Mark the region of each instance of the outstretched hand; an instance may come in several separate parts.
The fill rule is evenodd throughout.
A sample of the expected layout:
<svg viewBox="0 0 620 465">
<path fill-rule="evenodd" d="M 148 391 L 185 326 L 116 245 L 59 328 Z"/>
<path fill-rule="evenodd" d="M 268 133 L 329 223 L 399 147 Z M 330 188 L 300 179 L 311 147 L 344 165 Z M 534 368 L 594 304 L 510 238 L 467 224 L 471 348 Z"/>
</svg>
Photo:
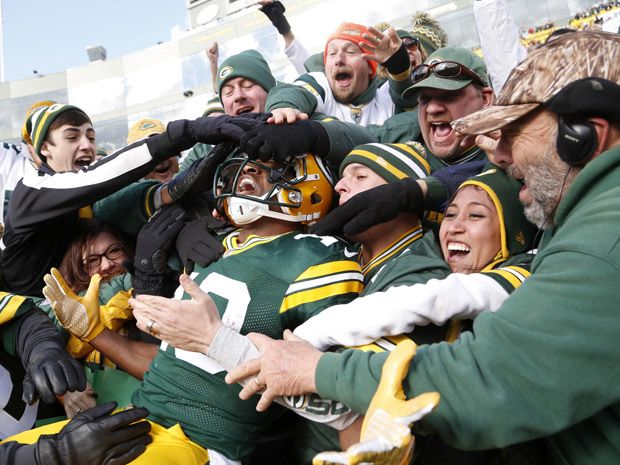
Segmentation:
<svg viewBox="0 0 620 465">
<path fill-rule="evenodd" d="M 372 26 L 368 28 L 370 33 L 364 33 L 362 37 L 367 40 L 360 42 L 360 47 L 363 53 L 362 57 L 368 60 L 372 60 L 377 62 L 383 64 L 399 50 L 402 44 L 402 40 L 398 35 L 393 27 L 391 26 L 386 30 L 385 34 Z"/>
<path fill-rule="evenodd" d="M 212 340 L 222 323 L 218 310 L 210 296 L 199 287 L 189 276 L 182 274 L 179 281 L 184 290 L 191 298 L 190 300 L 180 300 L 143 294 L 135 298 L 129 299 L 129 303 L 133 308 L 138 328 L 157 337 L 176 348 L 196 352 L 206 353 Z"/>
<path fill-rule="evenodd" d="M 104 330 L 104 326 L 99 317 L 99 285 L 102 277 L 98 274 L 92 276 L 86 294 L 82 297 L 74 293 L 56 268 L 52 268 L 51 273 L 44 276 L 46 285 L 43 289 L 43 293 L 50 303 L 58 320 L 63 327 L 73 335 L 84 341 L 90 341 L 97 336 Z"/>
<path fill-rule="evenodd" d="M 262 334 L 256 333 L 247 334 L 251 341 L 261 352 L 261 357 L 247 362 L 229 372 L 225 379 L 230 384 L 249 378 L 252 380 L 246 383 L 239 395 L 240 398 L 246 400 L 256 393 L 263 392 L 256 408 L 259 411 L 265 411 L 275 398 L 284 395 L 299 395 L 316 391 L 314 380 L 314 375 L 318 361 L 323 354 L 301 338 L 294 335 L 290 330 L 285 330 L 284 335 L 284 340 L 274 340 Z"/>
</svg>

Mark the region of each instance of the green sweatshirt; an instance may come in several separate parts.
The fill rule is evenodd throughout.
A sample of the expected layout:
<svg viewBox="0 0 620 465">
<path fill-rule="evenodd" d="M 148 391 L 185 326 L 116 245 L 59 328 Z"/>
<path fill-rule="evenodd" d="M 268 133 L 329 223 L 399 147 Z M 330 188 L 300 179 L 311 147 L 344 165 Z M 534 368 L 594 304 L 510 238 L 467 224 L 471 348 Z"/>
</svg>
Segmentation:
<svg viewBox="0 0 620 465">
<path fill-rule="evenodd" d="M 620 256 L 620 147 L 614 147 L 587 164 L 569 188 L 557 211 L 556 226 L 534 260 L 531 277 L 514 293 L 496 313 L 484 313 L 475 320 L 473 334 L 465 334 L 454 344 L 441 343 L 420 348 L 403 384 L 408 396 L 436 390 L 441 394 L 440 407 L 417 425 L 420 431 L 434 432 L 447 442 L 464 449 L 486 449 L 543 438 L 551 457 L 550 464 L 620 464 L 620 383 L 620 346 L 617 342 L 620 326 L 618 315 Z M 387 355 L 348 351 L 342 354 L 326 354 L 320 360 L 316 374 L 317 389 L 323 397 L 340 400 L 355 410 L 364 412 L 377 386 L 382 366 Z"/>
</svg>

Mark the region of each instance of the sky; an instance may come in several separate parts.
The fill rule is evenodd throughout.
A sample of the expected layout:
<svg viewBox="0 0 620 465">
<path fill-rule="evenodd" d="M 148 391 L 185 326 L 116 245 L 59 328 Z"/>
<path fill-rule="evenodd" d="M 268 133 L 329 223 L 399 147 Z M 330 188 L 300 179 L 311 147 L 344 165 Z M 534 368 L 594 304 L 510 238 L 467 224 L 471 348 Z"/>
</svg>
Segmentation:
<svg viewBox="0 0 620 465">
<path fill-rule="evenodd" d="M 83 65 L 88 63 L 87 46 L 104 45 L 109 60 L 171 39 L 171 29 L 178 25 L 184 30 L 188 28 L 186 0 L 0 0 L 2 4 L 3 31 L 4 73 L 5 81 L 28 78 L 33 76 L 33 69 L 44 75 Z"/>
</svg>

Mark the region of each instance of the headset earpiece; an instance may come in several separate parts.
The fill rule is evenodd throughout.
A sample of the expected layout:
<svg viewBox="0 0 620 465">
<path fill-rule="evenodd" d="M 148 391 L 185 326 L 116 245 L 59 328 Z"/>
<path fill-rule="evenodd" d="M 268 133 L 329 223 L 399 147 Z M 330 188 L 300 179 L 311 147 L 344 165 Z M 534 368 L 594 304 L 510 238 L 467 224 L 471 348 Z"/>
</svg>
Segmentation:
<svg viewBox="0 0 620 465">
<path fill-rule="evenodd" d="M 568 121 L 563 115 L 559 115 L 557 145 L 557 151 L 560 157 L 563 161 L 571 166 L 580 166 L 585 164 L 593 154 L 597 146 L 597 134 L 593 125 L 586 120 L 574 121 Z"/>
</svg>

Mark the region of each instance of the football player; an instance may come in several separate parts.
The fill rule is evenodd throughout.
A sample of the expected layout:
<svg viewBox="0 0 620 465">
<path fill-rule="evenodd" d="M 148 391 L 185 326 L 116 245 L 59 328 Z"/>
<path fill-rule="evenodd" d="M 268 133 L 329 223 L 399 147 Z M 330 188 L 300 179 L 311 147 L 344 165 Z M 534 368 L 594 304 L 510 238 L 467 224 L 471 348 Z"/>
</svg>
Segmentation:
<svg viewBox="0 0 620 465">
<path fill-rule="evenodd" d="M 211 302 L 231 332 L 245 334 L 252 331 L 280 338 L 285 329 L 292 329 L 330 305 L 349 301 L 358 295 L 363 286 L 363 275 L 354 256 L 347 256 L 342 242 L 332 237 L 318 237 L 304 233 L 304 227 L 325 215 L 331 206 L 333 189 L 331 176 L 320 159 L 311 154 L 290 158 L 284 162 L 256 162 L 237 152 L 221 165 L 215 176 L 216 197 L 220 210 L 238 229 L 222 238 L 225 252 L 222 258 L 204 268 L 197 266 L 191 276 L 201 289 L 209 293 Z M 80 326 L 95 329 L 87 334 L 71 323 L 64 301 L 83 301 L 83 309 L 90 306 L 67 289 L 58 273 L 47 278 L 49 296 L 63 325 L 78 337 L 89 339 L 91 344 L 123 368 L 144 381 L 133 397 L 133 404 L 149 408 L 156 432 L 154 443 L 139 461 L 154 463 L 161 454 L 169 455 L 170 449 L 159 447 L 163 440 L 175 445 L 173 456 L 184 456 L 185 463 L 237 463 L 250 454 L 260 434 L 280 412 L 278 408 L 266 413 L 256 413 L 255 404 L 241 401 L 238 396 L 241 387 L 225 385 L 224 378 L 226 371 L 220 364 L 203 353 L 177 349 L 164 343 L 158 348 L 128 340 L 90 323 Z M 157 322 L 150 321 L 140 327 L 158 336 Z M 324 415 L 336 415 L 343 405 L 331 403 Z M 181 300 L 159 298 L 171 305 L 171 315 Z M 94 312 L 83 311 L 84 319 L 97 318 L 96 306 Z M 191 299 L 179 287 L 175 299 Z M 136 309 L 141 302 L 134 299 L 132 304 Z"/>
</svg>

